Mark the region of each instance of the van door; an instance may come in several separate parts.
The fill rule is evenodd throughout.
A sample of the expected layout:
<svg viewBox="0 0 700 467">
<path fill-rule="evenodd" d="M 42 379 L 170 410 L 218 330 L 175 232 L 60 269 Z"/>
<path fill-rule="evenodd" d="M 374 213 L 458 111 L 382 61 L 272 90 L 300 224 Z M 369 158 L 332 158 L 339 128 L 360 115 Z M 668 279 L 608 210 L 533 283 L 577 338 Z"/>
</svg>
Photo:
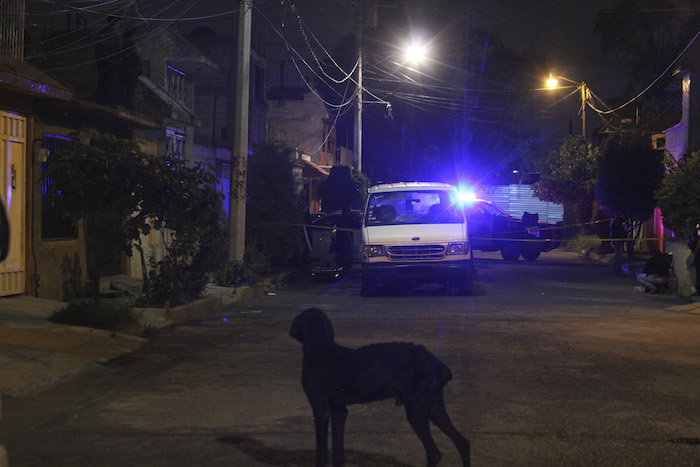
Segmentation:
<svg viewBox="0 0 700 467">
<path fill-rule="evenodd" d="M 0 265 L 0 296 L 24 294 L 25 272 L 25 225 L 26 209 L 25 204 L 26 118 L 13 113 L 0 111 L 0 195 L 7 211 L 9 222 L 9 252 L 7 257 Z"/>
</svg>

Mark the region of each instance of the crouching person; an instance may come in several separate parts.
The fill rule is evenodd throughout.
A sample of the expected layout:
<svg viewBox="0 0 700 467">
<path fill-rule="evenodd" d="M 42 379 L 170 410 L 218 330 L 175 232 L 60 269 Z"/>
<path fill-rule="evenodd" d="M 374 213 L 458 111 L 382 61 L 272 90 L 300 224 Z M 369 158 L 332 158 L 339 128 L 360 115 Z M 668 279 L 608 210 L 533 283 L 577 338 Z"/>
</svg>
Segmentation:
<svg viewBox="0 0 700 467">
<path fill-rule="evenodd" d="M 670 273 L 672 265 L 672 256 L 668 254 L 662 253 L 658 250 L 654 250 L 651 257 L 646 263 L 641 273 L 637 275 L 637 279 L 644 287 L 644 293 L 657 293 L 659 289 L 668 285 L 670 277 Z"/>
</svg>

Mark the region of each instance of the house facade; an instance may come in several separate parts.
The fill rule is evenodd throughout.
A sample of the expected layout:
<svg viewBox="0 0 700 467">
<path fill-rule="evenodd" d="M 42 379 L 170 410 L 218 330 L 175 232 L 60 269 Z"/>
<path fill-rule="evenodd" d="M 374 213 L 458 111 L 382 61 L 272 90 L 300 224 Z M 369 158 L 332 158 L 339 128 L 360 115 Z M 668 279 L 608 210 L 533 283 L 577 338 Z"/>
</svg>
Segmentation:
<svg viewBox="0 0 700 467">
<path fill-rule="evenodd" d="M 22 0 L 12 0 L 19 12 L 1 16 L 2 30 L 15 32 L 4 36 L 0 51 L 0 136 L 3 140 L 3 151 L 0 157 L 2 196 L 12 220 L 10 256 L 0 266 L 0 295 L 24 294 L 59 300 L 74 298 L 86 280 L 86 222 L 73 223 L 51 203 L 51 181 L 43 177 L 57 151 L 69 148 L 80 130 L 90 129 L 137 141 L 144 152 L 208 165 L 219 179 L 218 188 L 228 197 L 233 130 L 233 83 L 235 79 L 235 31 L 230 36 L 218 36 L 204 27 L 186 33 L 158 27 L 145 32 L 132 14 L 119 17 L 92 14 L 86 10 L 65 10 L 61 13 L 42 14 L 41 8 L 53 8 L 47 4 L 25 5 Z M 249 142 L 251 148 L 279 130 L 283 143 L 299 147 L 295 172 L 313 210 L 318 210 L 317 183 L 335 163 L 352 163 L 352 153 L 336 147 L 333 126 L 321 101 L 309 95 L 297 100 L 271 98 L 265 61 L 260 33 L 254 33 L 251 58 Z M 139 255 L 124 256 L 103 267 L 102 275 L 124 274 L 139 278 L 143 273 Z M 159 260 L 165 251 L 159 235 L 142 238 L 148 255 Z M 110 50 L 119 52 L 120 62 L 112 61 Z M 305 134 L 303 141 L 295 138 Z"/>
<path fill-rule="evenodd" d="M 124 69 L 108 68 L 112 82 L 131 90 L 120 94 L 117 101 L 107 103 L 105 76 L 100 74 L 96 37 L 103 33 L 104 21 L 91 22 L 76 13 L 59 18 L 54 15 L 35 17 L 30 28 L 14 24 L 22 15 L 8 15 L 0 18 L 3 32 L 15 26 L 25 31 L 14 35 L 15 42 L 3 42 L 0 52 L 0 135 L 3 141 L 0 162 L 3 176 L 0 188 L 4 204 L 8 207 L 12 231 L 9 257 L 0 265 L 0 296 L 23 294 L 60 300 L 73 298 L 82 291 L 86 277 L 86 226 L 84 222 L 73 223 L 50 201 L 51 181 L 42 177 L 56 152 L 70 147 L 78 131 L 87 128 L 138 141 L 145 153 L 186 158 L 192 151 L 193 130 L 200 122 L 193 110 L 194 94 L 187 76 L 178 75 L 178 68 L 165 60 L 147 64 L 139 53 L 140 66 L 127 87 Z M 140 274 L 141 268 L 125 255 L 111 263 L 103 265 L 102 274 Z M 160 58 L 185 57 L 186 44 L 170 38 L 152 35 L 148 38 L 168 50 L 174 50 L 173 55 L 159 54 Z M 163 250 L 156 238 L 146 239 L 154 255 Z M 52 44 L 52 51 L 40 50 L 37 44 Z M 193 61 L 207 61 L 193 53 L 188 56 Z M 24 12 L 23 2 L 11 2 Z M 30 38 L 31 44 L 23 44 L 24 37 Z M 132 52 L 140 51 L 134 46 Z"/>
<path fill-rule="evenodd" d="M 322 179 L 328 175 L 332 166 L 340 164 L 354 166 L 354 152 L 337 145 L 335 127 L 325 106 L 312 88 L 272 88 L 268 94 L 267 107 L 267 139 L 276 141 L 293 148 L 293 156 L 295 160 L 294 174 L 297 179 L 300 192 L 303 192 L 309 212 L 319 212 L 322 208 L 319 197 L 319 185 Z"/>
</svg>

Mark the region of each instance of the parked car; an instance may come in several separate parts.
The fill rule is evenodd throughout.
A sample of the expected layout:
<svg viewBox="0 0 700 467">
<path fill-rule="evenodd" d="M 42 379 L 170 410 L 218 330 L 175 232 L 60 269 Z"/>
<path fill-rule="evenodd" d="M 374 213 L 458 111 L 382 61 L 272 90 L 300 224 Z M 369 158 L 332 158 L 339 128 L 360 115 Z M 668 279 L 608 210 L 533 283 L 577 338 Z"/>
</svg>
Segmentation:
<svg viewBox="0 0 700 467">
<path fill-rule="evenodd" d="M 328 213 L 322 212 L 312 214 L 312 218 L 311 225 L 306 227 L 306 233 L 310 249 L 308 258 L 312 275 L 327 275 L 336 276 L 341 272 L 335 261 L 334 254 L 330 251 L 334 235 L 333 230 L 342 213 L 339 209 Z M 358 210 L 351 210 L 352 221 L 353 255 L 353 263 L 358 263 L 361 261 L 360 252 L 360 245 L 361 237 L 360 232 L 362 215 L 362 211 Z"/>
<path fill-rule="evenodd" d="M 503 258 L 510 261 L 516 261 L 521 255 L 525 260 L 532 261 L 537 259 L 542 252 L 549 251 L 559 246 L 561 238 L 560 229 L 556 226 L 539 221 L 537 214 L 524 213 L 523 218 L 519 218 L 512 216 L 491 202 L 483 200 L 476 200 L 465 203 L 465 214 L 469 223 L 471 246 L 473 250 L 488 251 L 500 251 Z"/>
</svg>

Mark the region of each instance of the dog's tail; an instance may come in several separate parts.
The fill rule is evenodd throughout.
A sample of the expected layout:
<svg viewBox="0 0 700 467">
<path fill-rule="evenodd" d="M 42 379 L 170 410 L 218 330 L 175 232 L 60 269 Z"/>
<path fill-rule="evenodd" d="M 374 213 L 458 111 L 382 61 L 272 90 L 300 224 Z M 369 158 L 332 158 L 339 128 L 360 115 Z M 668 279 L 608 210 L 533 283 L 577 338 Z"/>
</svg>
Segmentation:
<svg viewBox="0 0 700 467">
<path fill-rule="evenodd" d="M 431 386 L 436 389 L 440 389 L 446 385 L 453 377 L 450 368 L 441 361 L 432 353 L 428 351 L 425 347 L 420 346 L 414 358 L 415 366 L 416 370 L 420 372 L 420 376 L 431 381 Z"/>
<path fill-rule="evenodd" d="M 436 387 L 441 387 L 445 386 L 448 382 L 452 380 L 453 376 L 450 368 L 441 361 L 434 355 L 426 350 L 425 351 L 432 359 L 432 373 L 433 381 Z"/>
<path fill-rule="evenodd" d="M 443 388 L 452 378 L 451 370 L 433 354 L 424 347 L 419 345 L 415 347 L 411 362 L 412 374 L 412 382 L 409 389 L 404 388 L 405 390 L 397 394 L 396 401 L 397 405 L 413 402 L 428 407 L 432 406 L 435 396 L 441 393 Z"/>
</svg>

